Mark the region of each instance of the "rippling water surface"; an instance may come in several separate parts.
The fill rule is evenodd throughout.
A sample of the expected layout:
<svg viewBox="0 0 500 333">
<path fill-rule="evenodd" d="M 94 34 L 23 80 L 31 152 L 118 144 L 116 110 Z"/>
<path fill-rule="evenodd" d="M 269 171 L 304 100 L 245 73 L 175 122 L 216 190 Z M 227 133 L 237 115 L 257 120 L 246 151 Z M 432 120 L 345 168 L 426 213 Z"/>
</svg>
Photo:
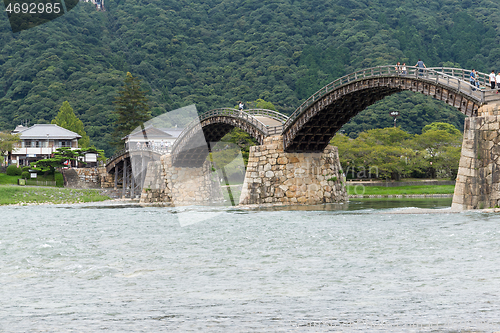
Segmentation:
<svg viewBox="0 0 500 333">
<path fill-rule="evenodd" d="M 449 201 L 368 201 L 352 201 L 349 205 L 311 207 L 307 210 L 257 210 L 192 207 L 182 208 L 144 208 L 120 205 L 97 205 L 0 207 L 0 332 L 296 332 L 338 331 L 375 332 L 492 332 L 500 329 L 500 215 L 474 212 L 452 213 L 442 209 Z M 433 208 L 435 213 L 419 214 L 419 210 L 394 208 L 399 206 Z M 189 216 L 204 217 L 208 219 L 195 223 Z"/>
</svg>

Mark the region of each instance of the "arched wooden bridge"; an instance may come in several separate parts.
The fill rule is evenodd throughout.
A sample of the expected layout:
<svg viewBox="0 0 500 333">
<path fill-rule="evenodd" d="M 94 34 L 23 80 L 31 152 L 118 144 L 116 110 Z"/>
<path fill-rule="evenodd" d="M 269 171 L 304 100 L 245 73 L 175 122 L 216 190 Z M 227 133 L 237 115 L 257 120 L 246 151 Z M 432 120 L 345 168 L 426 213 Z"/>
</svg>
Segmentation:
<svg viewBox="0 0 500 333">
<path fill-rule="evenodd" d="M 146 174 L 148 163 L 152 161 L 158 161 L 162 155 L 169 151 L 165 149 L 160 149 L 147 148 L 145 149 L 127 148 L 119 151 L 106 161 L 106 172 L 112 175 L 115 189 L 121 188 L 122 193 L 120 194 L 124 197 L 129 197 L 133 198 L 140 194 L 142 190 Z"/>
<path fill-rule="evenodd" d="M 283 135 L 285 152 L 322 152 L 336 132 L 351 119 L 367 107 L 388 96 L 405 90 L 422 93 L 451 105 L 467 116 L 477 116 L 478 108 L 485 104 L 500 102 L 500 94 L 489 88 L 488 74 L 477 72 L 476 79 L 483 86 L 479 89 L 469 83 L 470 70 L 447 68 L 436 68 L 418 69 L 414 67 L 407 67 L 405 71 L 392 65 L 376 67 L 360 70 L 335 80 L 316 92 L 294 111 L 290 117 L 271 110 L 255 109 L 241 111 L 230 108 L 221 108 L 208 111 L 187 126 L 174 144 L 172 151 L 174 165 L 191 167 L 200 165 L 205 159 L 210 149 L 210 143 L 218 141 L 234 127 L 238 127 L 247 132 L 261 144 L 266 136 Z M 110 161 L 110 171 L 127 158 L 124 152 L 122 157 L 118 156 L 116 162 Z"/>
<path fill-rule="evenodd" d="M 482 85 L 488 87 L 483 89 L 477 89 L 469 83 L 470 70 L 447 68 L 438 68 L 418 69 L 414 67 L 408 67 L 404 72 L 394 66 L 382 66 L 361 70 L 335 80 L 318 91 L 305 101 L 290 117 L 284 125 L 283 135 L 285 151 L 290 152 L 322 152 L 337 131 L 352 118 L 367 107 L 388 96 L 405 90 L 422 93 L 444 102 L 454 107 L 467 116 L 477 116 L 478 108 L 484 104 L 500 101 L 499 94 L 489 88 L 488 75 L 483 73 L 477 73 L 477 78 Z"/>
<path fill-rule="evenodd" d="M 210 144 L 218 141 L 235 127 L 238 127 L 253 136 L 261 145 L 267 136 L 281 134 L 283 130 L 283 124 L 288 120 L 287 116 L 275 111 L 264 109 L 252 109 L 241 111 L 230 108 L 221 108 L 208 111 L 187 125 L 174 144 L 172 150 L 173 164 L 177 166 L 184 166 L 189 167 L 201 165 L 206 158 L 210 149 Z"/>
</svg>

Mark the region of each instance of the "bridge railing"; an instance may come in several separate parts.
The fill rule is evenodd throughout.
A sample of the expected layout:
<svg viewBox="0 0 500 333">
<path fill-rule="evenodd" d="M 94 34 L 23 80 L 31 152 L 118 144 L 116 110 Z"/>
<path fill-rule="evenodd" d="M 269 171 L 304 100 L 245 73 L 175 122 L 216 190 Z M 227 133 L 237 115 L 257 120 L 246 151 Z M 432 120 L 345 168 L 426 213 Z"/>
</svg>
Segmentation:
<svg viewBox="0 0 500 333">
<path fill-rule="evenodd" d="M 128 149 L 124 148 L 116 152 L 115 153 L 115 154 L 111 156 L 111 157 L 106 160 L 105 165 L 107 165 L 114 160 L 120 156 L 126 153 Z"/>
<path fill-rule="evenodd" d="M 124 148 L 116 152 L 116 153 L 106 160 L 105 165 L 107 165 L 114 160 L 120 156 L 128 152 L 153 152 L 162 155 L 171 152 L 172 146 L 167 146 L 165 142 L 163 147 L 160 142 L 156 142 L 150 141 L 152 142 L 131 142 L 126 144 Z"/>
<path fill-rule="evenodd" d="M 278 126 L 269 126 L 256 119 L 255 116 L 263 116 L 271 118 L 284 123 L 289 117 L 272 110 L 262 109 L 249 109 L 243 111 L 232 108 L 218 108 L 216 109 L 210 110 L 202 114 L 196 119 L 190 122 L 181 133 L 173 145 L 172 150 L 174 150 L 180 142 L 188 137 L 189 133 L 203 121 L 211 117 L 220 116 L 232 117 L 242 119 L 251 124 L 264 134 L 264 136 L 273 135 L 282 133 L 283 127 L 282 125 Z M 199 130 L 201 130 L 200 126 Z"/>
<path fill-rule="evenodd" d="M 243 111 L 254 116 L 262 116 L 270 118 L 278 121 L 282 123 L 284 123 L 288 120 L 288 116 L 276 111 L 265 109 L 249 109 Z"/>
<path fill-rule="evenodd" d="M 464 81 L 470 81 L 470 77 L 472 70 L 455 68 L 441 67 L 428 68 L 445 74 L 454 77 L 460 78 Z M 475 80 L 481 85 L 486 87 L 490 87 L 489 80 L 489 74 L 484 73 L 476 71 Z"/>
<path fill-rule="evenodd" d="M 487 88 L 485 73 L 479 73 L 480 82 L 486 87 L 478 88 L 470 84 L 470 71 L 446 68 L 425 68 L 421 69 L 413 66 L 399 67 L 395 65 L 389 65 L 387 66 L 381 66 L 364 69 L 357 71 L 339 78 L 320 89 L 299 106 L 288 119 L 284 125 L 284 128 L 288 128 L 301 114 L 313 104 L 327 94 L 339 88 L 360 80 L 379 77 L 411 77 L 439 84 L 445 85 L 449 88 L 455 89 L 458 93 L 462 93 L 475 99 L 481 104 L 485 102 L 488 96 L 493 96 L 497 91 Z"/>
</svg>

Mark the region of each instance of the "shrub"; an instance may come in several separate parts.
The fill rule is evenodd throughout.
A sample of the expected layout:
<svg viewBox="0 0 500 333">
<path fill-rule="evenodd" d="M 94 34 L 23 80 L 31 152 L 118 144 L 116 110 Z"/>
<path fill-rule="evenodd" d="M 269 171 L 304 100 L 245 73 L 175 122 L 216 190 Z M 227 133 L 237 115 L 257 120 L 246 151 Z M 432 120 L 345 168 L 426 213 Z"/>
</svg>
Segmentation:
<svg viewBox="0 0 500 333">
<path fill-rule="evenodd" d="M 29 166 L 24 166 L 22 169 L 23 172 L 30 172 L 28 171 L 32 168 Z"/>
<path fill-rule="evenodd" d="M 26 179 L 30 179 L 30 173 L 27 171 L 23 171 L 21 174 L 21 178 Z"/>
<path fill-rule="evenodd" d="M 59 187 L 64 187 L 64 178 L 61 172 L 56 172 L 54 176 L 54 178 L 56 182 L 56 186 Z"/>
<path fill-rule="evenodd" d="M 10 165 L 9 167 L 8 165 L 6 172 L 7 170 L 7 175 L 14 176 L 20 176 L 22 172 L 22 170 L 15 165 Z"/>
</svg>

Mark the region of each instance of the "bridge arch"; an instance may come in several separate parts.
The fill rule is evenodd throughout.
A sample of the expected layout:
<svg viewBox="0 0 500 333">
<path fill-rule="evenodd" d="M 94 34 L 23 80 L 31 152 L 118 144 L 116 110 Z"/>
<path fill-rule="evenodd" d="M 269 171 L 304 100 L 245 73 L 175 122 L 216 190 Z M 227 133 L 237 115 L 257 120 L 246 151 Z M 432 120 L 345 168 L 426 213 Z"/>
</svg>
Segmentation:
<svg viewBox="0 0 500 333">
<path fill-rule="evenodd" d="M 487 103 L 499 100 L 494 91 L 477 89 L 469 83 L 470 71 L 461 69 L 433 68 L 419 70 L 413 67 L 408 67 L 406 72 L 391 66 L 382 66 L 361 70 L 340 78 L 325 86 L 305 101 L 290 117 L 284 125 L 283 133 L 284 149 L 288 152 L 322 152 L 336 132 L 352 118 L 367 107 L 388 96 L 405 90 L 422 93 L 444 102 L 454 107 L 467 116 L 477 116 L 478 108 Z M 479 73 L 479 80 L 483 85 L 488 86 L 487 74 Z"/>
<path fill-rule="evenodd" d="M 234 128 L 237 127 L 248 133 L 261 144 L 267 136 L 281 134 L 283 126 L 288 117 L 278 112 L 265 109 L 252 109 L 241 111 L 231 108 L 219 108 L 207 112 L 199 116 L 199 118 L 191 122 L 180 135 L 172 147 L 172 163 L 176 166 L 192 167 L 201 165 L 206 158 L 210 149 L 210 143 L 219 141 Z"/>
</svg>

